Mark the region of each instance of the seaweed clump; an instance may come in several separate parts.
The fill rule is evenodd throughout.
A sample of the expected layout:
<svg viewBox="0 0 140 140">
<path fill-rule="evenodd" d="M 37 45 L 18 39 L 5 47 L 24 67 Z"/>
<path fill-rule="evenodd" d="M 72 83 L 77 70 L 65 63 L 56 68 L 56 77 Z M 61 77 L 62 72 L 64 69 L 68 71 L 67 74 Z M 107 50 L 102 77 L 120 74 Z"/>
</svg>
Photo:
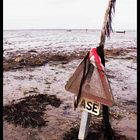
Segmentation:
<svg viewBox="0 0 140 140">
<path fill-rule="evenodd" d="M 59 99 L 54 95 L 38 94 L 40 95 L 36 95 L 30 96 L 20 99 L 21 101 L 17 103 L 12 102 L 10 105 L 5 105 L 3 108 L 3 112 L 4 120 L 5 120 L 10 123 L 14 124 L 15 126 L 20 125 L 25 128 L 29 127 L 33 128 L 45 126 L 46 125 L 46 121 L 43 118 L 43 116 L 46 110 L 46 106 L 49 105 L 51 105 L 55 107 L 59 107 L 61 103 L 61 100 Z"/>
</svg>

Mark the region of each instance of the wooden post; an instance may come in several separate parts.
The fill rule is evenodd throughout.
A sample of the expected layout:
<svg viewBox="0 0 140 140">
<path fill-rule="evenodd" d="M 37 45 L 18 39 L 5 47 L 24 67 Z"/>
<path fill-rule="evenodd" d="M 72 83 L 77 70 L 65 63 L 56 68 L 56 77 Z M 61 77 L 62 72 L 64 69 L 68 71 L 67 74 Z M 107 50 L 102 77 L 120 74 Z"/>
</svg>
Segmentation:
<svg viewBox="0 0 140 140">
<path fill-rule="evenodd" d="M 91 115 L 92 114 L 85 111 L 82 112 L 80 127 L 79 130 L 78 139 L 81 140 L 85 140 L 86 136 L 87 138 L 89 124 Z"/>
<path fill-rule="evenodd" d="M 115 4 L 116 0 L 109 0 L 108 6 L 105 13 L 103 25 L 101 33 L 100 41 L 99 45 L 98 49 L 99 47 L 99 53 L 98 55 L 100 56 L 102 64 L 105 66 L 104 49 L 104 47 L 106 36 L 109 37 L 110 37 L 110 33 L 112 30 L 111 21 L 112 23 L 112 13 L 115 12 Z M 83 111 L 82 114 L 80 126 L 78 138 L 80 140 L 85 140 L 86 136 L 87 138 L 88 131 L 88 127 L 90 120 L 90 118 L 91 114 L 87 112 Z M 103 106 L 103 116 L 104 124 L 106 127 L 105 123 L 106 124 L 108 125 L 106 126 L 110 126 L 110 133 L 111 137 L 113 136 L 112 131 L 111 126 L 109 122 L 109 110 L 108 112 L 109 107 L 104 105 Z M 107 127 L 105 128 L 108 129 Z M 107 138 L 108 140 L 108 137 Z"/>
</svg>

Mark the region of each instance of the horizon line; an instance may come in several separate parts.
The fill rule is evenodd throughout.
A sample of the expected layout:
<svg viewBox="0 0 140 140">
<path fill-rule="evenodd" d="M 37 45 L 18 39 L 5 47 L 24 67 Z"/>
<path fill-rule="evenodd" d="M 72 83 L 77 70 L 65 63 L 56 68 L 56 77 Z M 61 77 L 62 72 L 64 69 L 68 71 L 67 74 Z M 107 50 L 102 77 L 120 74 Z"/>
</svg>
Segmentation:
<svg viewBox="0 0 140 140">
<path fill-rule="evenodd" d="M 21 28 L 17 29 L 13 28 L 14 29 L 3 29 L 3 31 L 10 30 L 101 30 L 103 29 L 93 28 Z M 119 29 L 115 29 L 112 31 L 121 31 L 130 30 L 137 31 L 137 29 L 123 29 L 125 30 Z"/>
</svg>

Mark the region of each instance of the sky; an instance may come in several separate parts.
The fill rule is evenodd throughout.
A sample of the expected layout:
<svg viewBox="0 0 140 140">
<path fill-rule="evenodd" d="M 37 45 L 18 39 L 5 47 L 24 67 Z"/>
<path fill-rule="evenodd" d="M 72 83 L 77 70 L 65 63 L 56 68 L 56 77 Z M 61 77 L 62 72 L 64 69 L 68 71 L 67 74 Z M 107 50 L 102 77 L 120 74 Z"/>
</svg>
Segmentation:
<svg viewBox="0 0 140 140">
<path fill-rule="evenodd" d="M 102 27 L 105 11 L 107 7 L 108 3 L 109 0 L 4 0 L 3 3 L 3 13 L 4 29 L 101 29 Z M 115 7 L 116 11 L 114 16 L 112 25 L 114 30 L 127 30 L 125 29 L 136 30 L 137 28 L 137 0 L 116 0 L 116 5 Z"/>
</svg>

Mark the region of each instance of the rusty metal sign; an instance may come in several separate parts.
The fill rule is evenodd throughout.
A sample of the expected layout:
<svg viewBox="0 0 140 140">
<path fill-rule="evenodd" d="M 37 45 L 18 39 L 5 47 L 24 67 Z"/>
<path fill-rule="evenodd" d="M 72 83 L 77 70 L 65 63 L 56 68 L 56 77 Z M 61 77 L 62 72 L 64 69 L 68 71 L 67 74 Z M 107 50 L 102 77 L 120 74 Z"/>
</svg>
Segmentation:
<svg viewBox="0 0 140 140">
<path fill-rule="evenodd" d="M 114 99 L 112 93 L 111 88 L 108 81 L 107 77 L 105 73 L 105 69 L 103 66 L 104 70 L 104 71 L 99 70 L 97 67 L 94 67 L 92 74 L 86 78 L 82 87 L 81 98 L 81 99 L 84 98 L 88 99 L 92 102 L 96 102 L 109 106 L 113 106 L 114 102 Z M 79 65 L 76 70 L 70 78 L 66 84 L 65 87 L 66 90 L 75 94 L 76 95 L 77 95 L 79 91 L 80 83 L 82 76 L 84 68 L 84 61 L 82 61 Z M 89 64 L 89 63 L 87 61 L 86 66 L 87 68 Z"/>
</svg>

